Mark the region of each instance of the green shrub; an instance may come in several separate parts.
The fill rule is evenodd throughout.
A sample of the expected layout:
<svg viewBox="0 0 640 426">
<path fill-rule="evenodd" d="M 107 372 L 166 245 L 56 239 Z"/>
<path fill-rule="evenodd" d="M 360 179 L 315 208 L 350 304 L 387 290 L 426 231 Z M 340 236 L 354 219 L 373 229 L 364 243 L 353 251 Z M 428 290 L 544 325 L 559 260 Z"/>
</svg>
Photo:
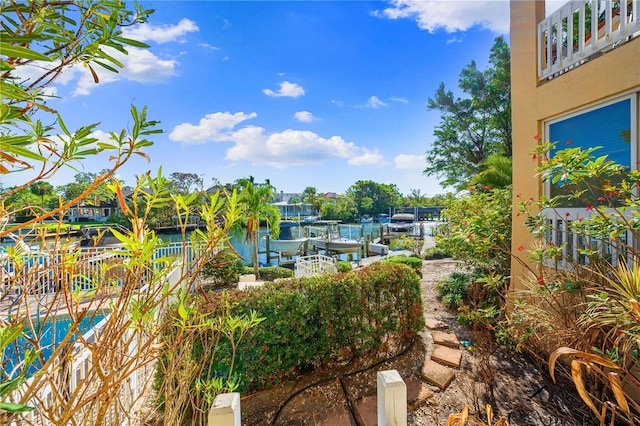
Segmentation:
<svg viewBox="0 0 640 426">
<path fill-rule="evenodd" d="M 338 271 L 342 273 L 349 272 L 353 269 L 353 267 L 351 263 L 346 261 L 339 261 L 337 265 Z"/>
<path fill-rule="evenodd" d="M 286 278 L 291 278 L 294 274 L 293 270 L 287 268 L 281 267 L 259 267 L 260 280 L 272 282 L 277 279 Z M 253 274 L 254 272 L 253 267 L 244 267 L 244 274 Z"/>
<path fill-rule="evenodd" d="M 203 277 L 211 279 L 214 286 L 215 287 L 223 286 L 233 284 L 238 282 L 240 275 L 244 273 L 244 267 L 240 258 L 234 254 L 228 251 L 220 251 L 210 258 L 208 262 L 203 267 L 201 274 Z"/>
<path fill-rule="evenodd" d="M 457 309 L 466 299 L 468 294 L 469 286 L 473 279 L 473 275 L 459 272 L 455 272 L 437 282 L 435 289 L 441 297 L 443 304 L 453 309 Z"/>
<path fill-rule="evenodd" d="M 389 246 L 390 250 L 412 250 L 413 248 L 413 240 L 410 238 L 406 236 L 403 235 L 398 238 L 391 240 Z"/>
<path fill-rule="evenodd" d="M 445 250 L 438 247 L 431 247 L 426 249 L 423 253 L 423 259 L 427 260 L 438 259 L 448 258 L 451 257 Z"/>
<path fill-rule="evenodd" d="M 407 257 L 405 256 L 392 256 L 376 262 L 374 263 L 387 264 L 403 264 L 408 266 L 412 268 L 418 272 L 422 267 L 422 259 L 418 257 L 412 256 Z"/>
<path fill-rule="evenodd" d="M 199 299 L 204 306 L 201 311 L 213 314 L 225 312 L 225 307 L 233 306 L 228 315 L 240 316 L 255 312 L 256 316 L 266 318 L 260 325 L 250 330 L 245 336 L 234 361 L 234 372 L 240 382 L 239 392 L 246 392 L 266 387 L 328 363 L 348 361 L 355 357 L 387 351 L 391 342 L 408 343 L 424 325 L 424 321 L 419 279 L 412 269 L 402 265 L 377 265 L 343 274 L 292 279 L 277 285 L 270 284 L 245 292 L 229 291 Z M 215 359 L 206 381 L 227 374 L 232 350 L 229 340 L 222 337 L 214 353 L 193 352 L 196 359 Z M 202 334 L 199 339 L 209 341 L 208 335 Z"/>
</svg>

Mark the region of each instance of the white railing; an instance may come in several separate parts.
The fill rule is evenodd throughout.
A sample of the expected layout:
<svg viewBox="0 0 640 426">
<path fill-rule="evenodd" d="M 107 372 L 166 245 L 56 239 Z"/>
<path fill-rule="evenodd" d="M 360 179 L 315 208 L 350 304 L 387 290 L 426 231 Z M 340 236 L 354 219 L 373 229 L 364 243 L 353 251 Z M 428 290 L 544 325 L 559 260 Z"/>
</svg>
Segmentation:
<svg viewBox="0 0 640 426">
<path fill-rule="evenodd" d="M 544 20 L 538 24 L 537 32 L 538 48 L 538 76 L 540 80 L 551 78 L 557 74 L 563 73 L 587 61 L 593 55 L 610 48 L 615 48 L 618 44 L 636 36 L 640 35 L 640 22 L 638 15 L 640 0 L 625 0 L 615 3 L 610 0 L 571 0 Z M 590 27 L 586 26 L 590 17 Z"/>
<path fill-rule="evenodd" d="M 627 248 L 635 246 L 634 237 L 628 232 L 623 232 L 617 237 L 617 241 L 611 241 L 608 235 L 604 235 L 600 238 L 590 237 L 572 230 L 572 224 L 599 214 L 595 209 L 581 207 L 579 208 L 564 208 L 544 209 L 541 213 L 545 218 L 545 223 L 548 227 L 545 237 L 546 242 L 562 249 L 562 256 L 556 260 L 550 260 L 546 262 L 547 266 L 570 270 L 576 265 L 586 265 L 590 263 L 590 258 L 583 253 L 586 250 L 594 251 L 602 258 L 614 265 L 618 263 L 620 258 L 625 258 L 631 256 Z M 620 222 L 627 221 L 631 216 L 622 216 L 611 209 L 607 209 L 604 213 Z"/>
<path fill-rule="evenodd" d="M 302 256 L 296 259 L 295 270 L 295 277 L 308 277 L 326 273 L 336 273 L 338 272 L 336 260 L 334 258 L 322 255 L 312 255 L 308 256 Z"/>
<path fill-rule="evenodd" d="M 107 282 L 111 285 L 119 286 L 123 284 L 125 267 L 128 258 L 119 249 L 92 249 L 80 254 L 68 282 L 73 284 L 75 290 L 87 289 L 98 284 Z M 36 273 L 39 278 L 45 277 L 50 278 L 49 284 L 38 289 L 37 295 L 55 293 L 54 277 L 59 276 L 56 272 L 50 272 L 56 268 L 55 262 L 62 260 L 58 255 L 56 260 L 46 254 L 33 254 L 25 259 L 22 270 L 16 271 L 16 266 L 10 256 L 0 257 L 0 266 L 3 272 L 3 291 L 11 291 L 10 286 L 15 286 L 17 279 L 31 280 Z M 121 424 L 130 420 L 130 413 L 122 410 L 138 402 L 143 391 L 154 374 L 153 364 L 133 371 L 125 382 L 121 385 L 117 400 L 108 407 L 107 424 Z M 166 268 L 171 268 L 163 279 L 172 287 L 176 285 L 197 256 L 201 254 L 201 248 L 194 248 L 189 244 L 174 243 L 156 250 L 153 257 L 153 267 L 155 271 Z M 73 361 L 63 368 L 59 361 L 54 361 L 52 369 L 48 374 L 56 374 L 66 377 L 68 389 L 70 394 L 83 384 L 93 366 L 93 356 L 89 347 L 77 342 L 73 347 Z M 82 340 L 91 344 L 97 340 L 108 319 L 108 315 L 85 333 Z M 34 401 L 41 401 L 49 408 L 53 402 L 52 387 L 46 383 L 38 391 Z M 39 408 L 23 415 L 23 419 L 31 424 L 40 425 L 48 424 Z M 139 343 L 138 334 L 125 339 L 132 357 Z M 27 379 L 26 389 L 34 378 Z M 146 293 L 146 285 L 139 290 Z M 129 335 L 134 331 L 128 330 Z"/>
</svg>

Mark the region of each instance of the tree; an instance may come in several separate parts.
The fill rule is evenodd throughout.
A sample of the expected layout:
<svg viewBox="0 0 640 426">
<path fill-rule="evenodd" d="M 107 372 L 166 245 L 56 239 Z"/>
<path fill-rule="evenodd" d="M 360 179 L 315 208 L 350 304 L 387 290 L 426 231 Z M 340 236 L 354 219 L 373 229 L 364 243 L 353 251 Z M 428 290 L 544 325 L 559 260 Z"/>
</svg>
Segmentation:
<svg viewBox="0 0 640 426">
<path fill-rule="evenodd" d="M 366 214 L 373 215 L 388 212 L 390 207 L 396 207 L 401 201 L 401 195 L 397 187 L 393 184 L 381 184 L 369 180 L 359 181 L 346 190 L 345 195 L 353 201 L 359 216 Z"/>
<path fill-rule="evenodd" d="M 324 202 L 322 195 L 317 193 L 317 189 L 314 187 L 306 187 L 302 194 L 302 201 L 312 205 L 314 213 L 320 213 L 321 209 Z"/>
<path fill-rule="evenodd" d="M 511 158 L 500 154 L 491 154 L 486 160 L 481 163 L 482 170 L 470 180 L 470 184 L 475 186 L 479 185 L 484 188 L 505 188 L 512 184 L 512 162 Z"/>
<path fill-rule="evenodd" d="M 259 278 L 258 247 L 258 233 L 260 222 L 264 221 L 268 222 L 272 238 L 276 238 L 279 234 L 279 225 L 281 218 L 279 210 L 272 203 L 274 196 L 274 188 L 267 179 L 264 184 L 259 184 L 255 183 L 253 177 L 237 179 L 236 185 L 240 189 L 238 198 L 241 211 L 241 220 L 245 228 L 245 237 L 247 241 L 252 242 L 252 261 L 255 275 Z"/>
<path fill-rule="evenodd" d="M 30 192 L 40 198 L 40 204 L 41 212 L 44 212 L 44 204 L 45 206 L 44 200 L 45 196 L 50 196 L 54 194 L 55 190 L 53 186 L 48 182 L 38 181 L 31 184 L 29 188 Z"/>
<path fill-rule="evenodd" d="M 64 202 L 75 199 L 85 192 L 88 188 L 93 187 L 85 198 L 91 201 L 92 205 L 98 205 L 102 202 L 107 202 L 113 200 L 115 195 L 108 187 L 107 181 L 104 181 L 96 185 L 93 184 L 101 176 L 103 176 L 109 173 L 109 169 L 102 169 L 99 173 L 89 172 L 83 172 L 77 173 L 74 177 L 74 182 L 58 187 L 57 190 L 61 195 Z"/>
<path fill-rule="evenodd" d="M 170 174 L 170 178 L 173 180 L 173 185 L 176 191 L 182 194 L 188 194 L 192 193 L 201 192 L 205 189 L 203 187 L 204 183 L 202 177 L 194 173 L 189 173 L 175 172 Z"/>
<path fill-rule="evenodd" d="M 424 170 L 424 174 L 442 177 L 441 185 L 464 188 L 471 178 L 482 170 L 481 165 L 491 154 L 501 154 L 510 158 L 511 151 L 510 55 L 509 47 L 502 37 L 497 37 L 490 53 L 490 67 L 484 71 L 478 70 L 474 60 L 461 71 L 458 86 L 467 97 L 455 98 L 453 92 L 445 90 L 445 84 L 441 83 L 433 98 L 428 100 L 428 110 L 439 110 L 442 114 L 440 124 L 435 128 L 433 145 L 426 153 L 428 167 Z"/>
</svg>

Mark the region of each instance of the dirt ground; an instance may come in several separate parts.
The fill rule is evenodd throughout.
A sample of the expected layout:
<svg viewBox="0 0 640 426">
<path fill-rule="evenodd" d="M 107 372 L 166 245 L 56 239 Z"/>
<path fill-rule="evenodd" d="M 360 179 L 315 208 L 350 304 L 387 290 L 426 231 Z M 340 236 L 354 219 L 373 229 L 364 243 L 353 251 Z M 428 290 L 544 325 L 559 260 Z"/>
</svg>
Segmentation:
<svg viewBox="0 0 640 426">
<path fill-rule="evenodd" d="M 470 342 L 471 349 L 463 347 L 462 361 L 459 368 L 454 368 L 455 378 L 444 391 L 422 379 L 418 374 L 429 357 L 433 346 L 432 332 L 426 329 L 410 347 L 399 355 L 389 354 L 390 361 L 365 360 L 308 375 L 269 390 L 250 395 L 243 395 L 241 404 L 243 425 L 375 425 L 375 412 L 367 414 L 360 408 L 366 403 L 375 410 L 376 376 L 377 371 L 396 369 L 406 381 L 410 379 L 424 388 L 429 397 L 420 405 L 409 410 L 408 425 L 443 426 L 448 416 L 461 411 L 465 405 L 469 406 L 470 413 L 479 420 L 486 421 L 483 415 L 485 404 L 491 402 L 497 417 L 504 416 L 511 426 L 588 426 L 597 424 L 575 393 L 570 383 L 553 384 L 546 373 L 537 369 L 525 356 L 512 353 L 503 347 L 496 347 L 488 360 L 475 350 L 471 332 L 457 322 L 455 313 L 448 310 L 440 303 L 434 290 L 436 281 L 459 268 L 459 264 L 449 259 L 424 261 L 421 280 L 425 317 L 439 320 L 447 325 L 447 332 L 453 332 L 460 341 Z M 488 361 L 495 372 L 492 399 L 483 379 L 482 368 Z"/>
</svg>

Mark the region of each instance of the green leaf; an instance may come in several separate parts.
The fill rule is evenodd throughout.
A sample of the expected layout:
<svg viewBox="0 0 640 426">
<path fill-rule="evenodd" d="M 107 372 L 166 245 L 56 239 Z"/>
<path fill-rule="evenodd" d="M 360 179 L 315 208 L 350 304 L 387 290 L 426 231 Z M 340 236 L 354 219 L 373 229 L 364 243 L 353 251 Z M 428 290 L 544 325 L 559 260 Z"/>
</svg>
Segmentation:
<svg viewBox="0 0 640 426">
<path fill-rule="evenodd" d="M 180 317 L 182 320 L 186 320 L 188 316 L 188 313 L 186 309 L 182 303 L 178 306 L 178 313 Z"/>
<path fill-rule="evenodd" d="M 31 411 L 35 409 L 35 407 L 31 407 L 23 404 L 12 403 L 6 402 L 0 402 L 0 410 L 5 411 L 11 413 L 19 413 L 24 412 Z"/>
<path fill-rule="evenodd" d="M 14 46 L 10 44 L 4 42 L 0 42 L 0 55 L 3 55 L 9 58 L 21 58 L 35 60 L 40 60 L 49 62 L 53 60 L 52 59 L 40 53 L 34 51 L 30 49 L 18 46 Z"/>
<path fill-rule="evenodd" d="M 121 43 L 124 44 L 136 47 L 143 48 L 148 48 L 151 46 L 147 44 L 139 41 L 127 38 L 121 37 L 113 37 L 113 40 Z"/>
</svg>

